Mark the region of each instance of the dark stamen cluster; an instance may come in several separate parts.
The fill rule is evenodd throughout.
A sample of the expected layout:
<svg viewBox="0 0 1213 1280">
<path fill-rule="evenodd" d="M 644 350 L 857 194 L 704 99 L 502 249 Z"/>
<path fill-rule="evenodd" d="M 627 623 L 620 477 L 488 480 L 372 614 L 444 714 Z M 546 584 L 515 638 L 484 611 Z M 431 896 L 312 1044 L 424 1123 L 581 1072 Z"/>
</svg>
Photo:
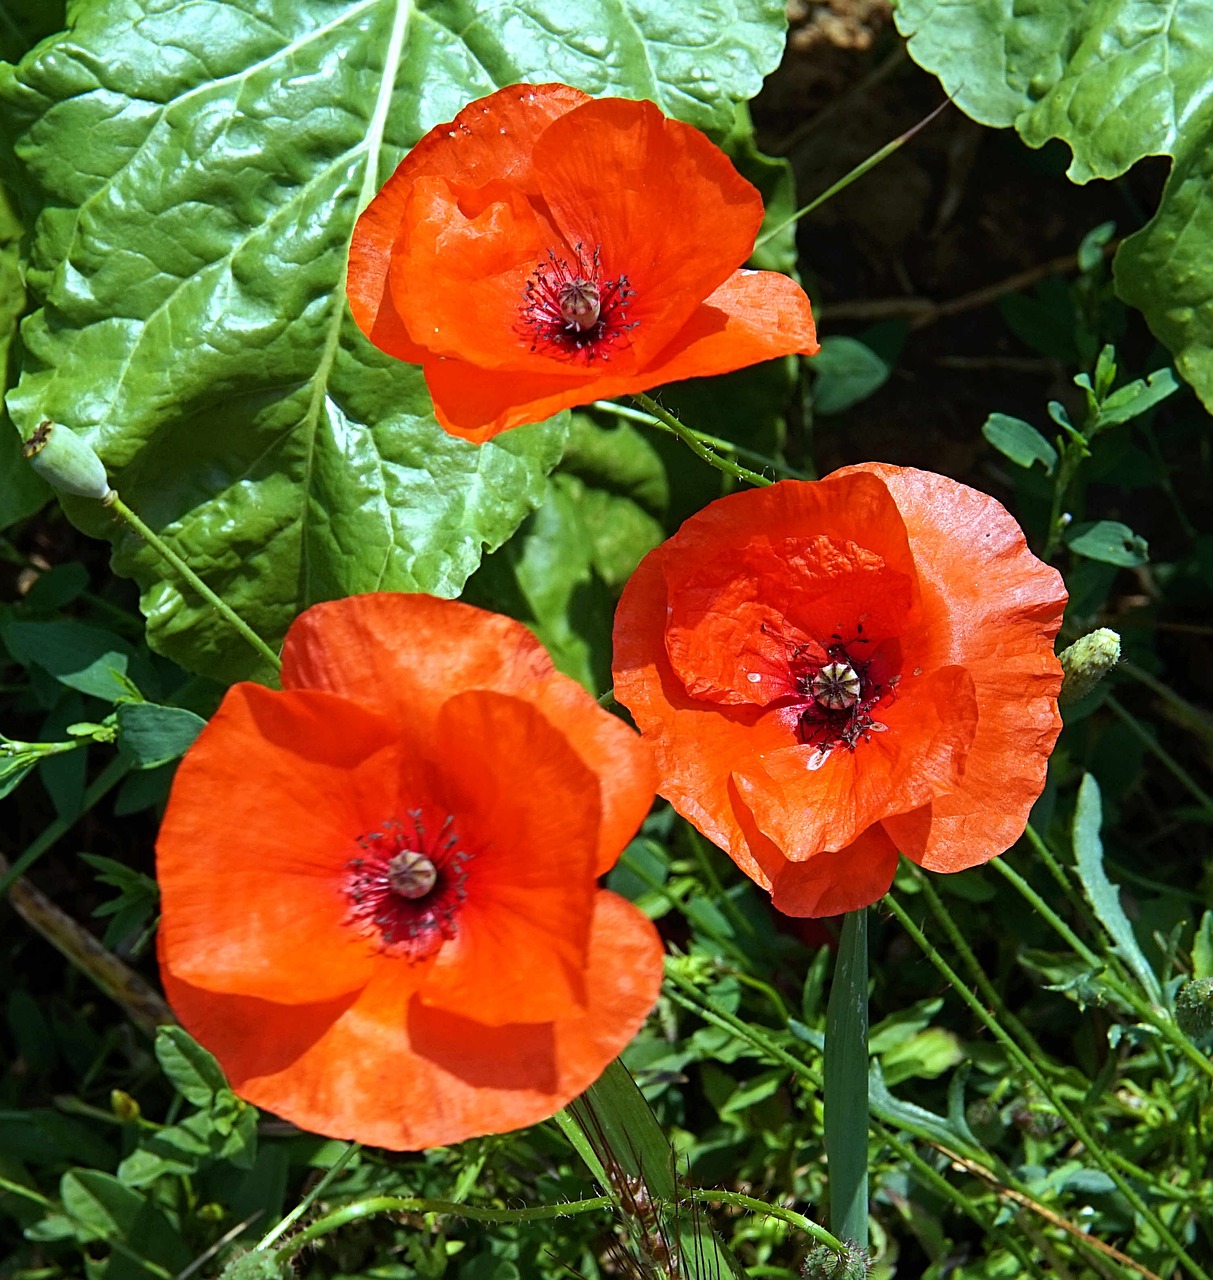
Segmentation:
<svg viewBox="0 0 1213 1280">
<path fill-rule="evenodd" d="M 794 684 L 806 702 L 797 722 L 796 733 L 800 742 L 817 748 L 816 762 L 820 765 L 831 750 L 841 746 L 853 752 L 861 741 L 868 741 L 873 733 L 886 731 L 886 726 L 875 718 L 874 711 L 887 696 L 894 695 L 900 678 L 897 674 L 880 683 L 870 675 L 871 661 L 860 661 L 853 657 L 850 650 L 869 643 L 862 635 L 862 623 L 857 638 L 848 646 L 837 633 L 822 654 L 816 645 L 818 660 L 803 648 L 793 655 L 791 666 Z"/>
<path fill-rule="evenodd" d="M 548 259 L 537 266 L 526 284 L 518 331 L 533 351 L 587 363 L 595 359 L 608 360 L 611 349 L 622 341 L 635 324 L 626 322 L 626 310 L 634 294 L 625 275 L 603 280 L 599 245 L 588 257 L 578 243 L 573 264 L 549 251 Z"/>
<path fill-rule="evenodd" d="M 470 855 L 459 848 L 449 816 L 436 834 L 427 832 L 419 811 L 412 811 L 407 827 L 394 819 L 383 824 L 383 828 L 358 838 L 363 852 L 346 863 L 345 891 L 350 904 L 349 921 L 370 937 L 377 937 L 381 948 L 415 962 L 435 953 L 446 940 L 456 937 L 458 911 L 465 898 L 466 864 Z"/>
</svg>

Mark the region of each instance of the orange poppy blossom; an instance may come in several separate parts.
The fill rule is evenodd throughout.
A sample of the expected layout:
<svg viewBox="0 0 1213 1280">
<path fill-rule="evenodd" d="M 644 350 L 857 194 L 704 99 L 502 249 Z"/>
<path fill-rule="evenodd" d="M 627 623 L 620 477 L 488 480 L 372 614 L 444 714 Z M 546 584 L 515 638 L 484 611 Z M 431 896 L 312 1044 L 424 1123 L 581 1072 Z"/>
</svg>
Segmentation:
<svg viewBox="0 0 1213 1280">
<path fill-rule="evenodd" d="M 683 379 L 716 374 L 792 353 L 815 354 L 818 349 L 809 301 L 796 282 L 776 272 L 739 270 L 751 253 L 763 215 L 762 197 L 696 129 L 665 117 L 651 102 L 592 98 L 563 84 L 511 85 L 477 101 L 421 138 L 357 221 L 350 249 L 347 289 L 354 320 L 376 346 L 399 359 L 422 365 L 439 423 L 452 434 L 480 443 L 513 426 L 544 419 L 558 410 Z"/>
<path fill-rule="evenodd" d="M 658 997 L 663 946 L 650 921 L 628 901 L 597 886 L 651 807 L 656 782 L 650 748 L 555 667 L 522 624 L 466 605 L 421 595 L 380 593 L 315 605 L 297 618 L 285 638 L 281 691 L 249 683 L 235 684 L 178 769 L 156 849 L 162 908 L 158 951 L 166 994 L 186 1029 L 215 1054 L 238 1095 L 309 1130 L 395 1149 L 417 1149 L 514 1129 L 547 1118 L 592 1083 L 638 1029 Z"/>
<path fill-rule="evenodd" d="M 925 868 L 946 873 L 972 867 L 1006 850 L 1021 835 L 1062 723 L 1056 706 L 1062 671 L 1052 648 L 1067 598 L 1059 573 L 1032 556 L 1017 523 L 997 501 L 963 484 L 929 472 L 871 463 L 843 469 L 818 482 L 787 481 L 721 498 L 688 520 L 674 537 L 647 556 L 625 588 L 613 629 L 615 693 L 657 752 L 660 794 L 731 857 L 788 915 L 825 917 L 875 902 L 892 884 L 899 850 Z"/>
</svg>

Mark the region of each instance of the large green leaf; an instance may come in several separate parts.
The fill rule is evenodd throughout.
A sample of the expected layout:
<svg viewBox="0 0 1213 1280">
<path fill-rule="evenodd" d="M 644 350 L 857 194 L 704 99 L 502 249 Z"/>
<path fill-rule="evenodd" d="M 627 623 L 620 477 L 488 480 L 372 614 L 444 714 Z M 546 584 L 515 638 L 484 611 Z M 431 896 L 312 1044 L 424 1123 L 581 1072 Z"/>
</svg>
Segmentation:
<svg viewBox="0 0 1213 1280">
<path fill-rule="evenodd" d="M 1176 161 L 1155 218 L 1121 247 L 1113 266 L 1119 296 L 1142 311 L 1154 333 L 1174 352 L 1179 370 L 1213 409 L 1213 261 L 1207 251 L 1213 223 L 1213 0 L 897 0 L 896 19 L 915 61 L 938 76 L 963 110 L 983 123 L 1001 127 L 1013 125 L 1028 144 L 1037 148 L 1053 137 L 1066 141 L 1074 152 L 1068 175 L 1077 182 L 1118 176 L 1146 155 L 1171 155 Z"/>
<path fill-rule="evenodd" d="M 40 307 L 24 324 L 25 367 L 9 406 L 24 435 L 46 417 L 87 435 L 109 467 L 115 488 L 262 634 L 272 642 L 310 601 L 376 588 L 457 593 L 487 547 L 500 545 L 539 501 L 563 442 L 564 419 L 514 431 L 479 449 L 447 436 L 435 425 L 419 370 L 384 358 L 360 337 L 348 315 L 342 286 L 352 220 L 413 141 L 475 97 L 517 80 L 563 79 L 592 91 L 651 97 L 672 113 L 723 133 L 780 55 L 784 13 L 776 0 L 738 0 L 728 22 L 685 1 L 631 0 L 408 3 L 404 0 L 200 0 L 185 6 L 150 0 L 84 0 L 71 9 L 72 28 L 0 73 L 0 107 L 14 178 L 36 223 L 28 283 Z M 187 587 L 168 579 L 152 551 L 93 505 L 67 500 L 73 520 L 116 543 L 115 566 L 140 580 L 151 644 L 192 668 L 230 679 L 256 670 L 256 657 Z"/>
<path fill-rule="evenodd" d="M 17 324 L 25 304 L 25 293 L 21 275 L 20 252 L 22 228 L 4 191 L 0 187 L 0 394 L 7 385 L 11 348 Z M 19 439 L 0 403 L 0 530 L 36 511 L 49 498 L 49 489 L 22 458 Z"/>
</svg>

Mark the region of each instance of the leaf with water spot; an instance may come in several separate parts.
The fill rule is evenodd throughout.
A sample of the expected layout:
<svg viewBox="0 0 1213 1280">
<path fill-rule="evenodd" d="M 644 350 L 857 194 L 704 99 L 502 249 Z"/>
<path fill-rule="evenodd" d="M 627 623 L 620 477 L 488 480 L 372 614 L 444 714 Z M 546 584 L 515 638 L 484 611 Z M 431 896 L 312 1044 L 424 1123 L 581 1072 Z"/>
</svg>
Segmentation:
<svg viewBox="0 0 1213 1280">
<path fill-rule="evenodd" d="M 485 549 L 500 545 L 539 501 L 564 441 L 564 419 L 518 429 L 481 448 L 455 440 L 436 427 L 420 371 L 373 350 L 349 319 L 343 288 L 348 240 L 357 212 L 424 131 L 503 83 L 562 78 L 592 92 L 653 98 L 669 112 L 723 132 L 782 52 L 783 13 L 776 0 L 737 0 L 729 15 L 656 0 L 523 0 L 491 4 L 456 0 L 415 6 L 403 0 L 197 0 L 186 6 L 143 0 L 82 0 L 71 8 L 71 29 L 0 71 L 1 162 L 28 199 L 27 219 L 35 228 L 27 281 L 38 307 L 23 325 L 24 363 L 9 409 L 25 436 L 45 417 L 82 433 L 96 446 L 121 494 L 258 632 L 274 643 L 300 609 L 317 600 L 383 588 L 457 595 Z M 115 567 L 140 581 L 151 644 L 188 667 L 229 679 L 257 672 L 258 657 L 140 541 L 95 504 L 69 499 L 63 504 L 81 528 L 115 542 Z"/>
</svg>

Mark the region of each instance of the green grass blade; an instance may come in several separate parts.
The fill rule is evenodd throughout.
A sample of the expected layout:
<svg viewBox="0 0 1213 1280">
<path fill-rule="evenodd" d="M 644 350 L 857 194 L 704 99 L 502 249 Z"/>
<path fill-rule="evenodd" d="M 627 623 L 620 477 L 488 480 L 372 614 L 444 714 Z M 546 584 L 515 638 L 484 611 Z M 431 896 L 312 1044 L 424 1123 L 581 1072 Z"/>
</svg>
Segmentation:
<svg viewBox="0 0 1213 1280">
<path fill-rule="evenodd" d="M 830 1223 L 833 1234 L 867 1248 L 868 1239 L 867 1139 L 869 1122 L 868 1065 L 867 915 L 865 909 L 846 914 L 828 1005 L 824 1063 L 825 1136 L 829 1175 Z"/>
</svg>

